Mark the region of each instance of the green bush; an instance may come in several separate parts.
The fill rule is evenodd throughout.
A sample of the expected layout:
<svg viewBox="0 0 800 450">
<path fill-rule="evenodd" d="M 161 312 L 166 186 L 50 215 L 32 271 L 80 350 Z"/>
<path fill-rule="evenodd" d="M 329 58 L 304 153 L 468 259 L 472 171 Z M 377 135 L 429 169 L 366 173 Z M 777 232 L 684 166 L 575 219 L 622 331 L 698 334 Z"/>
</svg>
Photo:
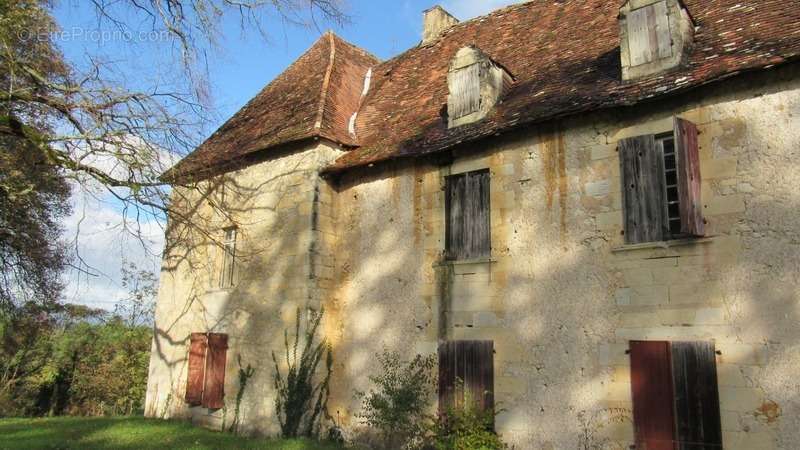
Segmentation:
<svg viewBox="0 0 800 450">
<path fill-rule="evenodd" d="M 65 308 L 56 314 L 52 312 L 20 312 L 0 318 L 0 416 L 31 416 L 71 414 L 78 415 L 112 415 L 142 413 L 145 396 L 152 332 L 149 327 L 130 325 L 118 318 L 106 318 L 99 315 L 86 317 L 87 311 L 76 311 Z"/>
<path fill-rule="evenodd" d="M 436 383 L 433 371 L 436 362 L 433 356 L 424 357 L 418 355 L 409 362 L 403 362 L 398 353 L 386 351 L 377 355 L 382 367 L 380 375 L 369 377 L 375 387 L 366 393 L 357 393 L 362 399 L 362 411 L 359 415 L 363 422 L 379 431 L 384 448 L 394 449 L 411 447 L 421 440 L 428 427 L 430 417 L 427 413 L 432 392 Z"/>
<path fill-rule="evenodd" d="M 508 447 L 494 431 L 495 418 L 499 411 L 481 411 L 466 390 L 465 394 L 464 407 L 455 409 L 451 408 L 439 415 L 433 424 L 431 434 L 435 450 L 499 450 L 504 449 Z"/>
<path fill-rule="evenodd" d="M 433 437 L 434 447 L 438 450 L 499 450 L 507 448 L 501 439 L 492 429 L 494 414 L 490 412 L 484 414 L 473 407 L 468 407 L 460 410 L 451 410 L 440 416 L 433 426 Z"/>
</svg>

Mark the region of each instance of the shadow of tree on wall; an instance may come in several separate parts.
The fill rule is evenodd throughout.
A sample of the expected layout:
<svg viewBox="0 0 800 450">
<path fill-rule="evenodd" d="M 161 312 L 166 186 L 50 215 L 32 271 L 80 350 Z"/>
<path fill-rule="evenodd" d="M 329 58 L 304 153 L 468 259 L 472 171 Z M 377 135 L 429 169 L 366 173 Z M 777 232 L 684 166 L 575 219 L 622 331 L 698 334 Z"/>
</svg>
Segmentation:
<svg viewBox="0 0 800 450">
<path fill-rule="evenodd" d="M 250 235 L 243 242 L 263 242 L 242 255 L 240 282 L 216 306 L 220 314 L 212 317 L 197 310 L 207 290 L 207 278 L 181 275 L 192 280 L 189 298 L 173 300 L 179 313 L 157 323 L 154 350 L 171 372 L 170 386 L 180 386 L 188 335 L 199 322 L 210 331 L 220 329 L 231 335 L 229 362 L 238 354 L 257 369 L 242 410 L 242 420 L 262 429 L 274 429 L 270 351 L 282 349 L 283 330 L 291 326 L 296 305 L 319 294 L 327 313 L 325 331 L 334 344 L 333 415 L 353 427 L 358 406 L 352 391 L 367 389 L 367 377 L 379 369 L 373 356 L 385 346 L 401 350 L 409 358 L 422 350 L 418 343 L 432 340 L 436 307 L 426 302 L 420 286 L 431 282 L 437 260 L 425 251 L 424 240 L 445 238 L 428 235 L 425 224 L 432 212 L 416 203 L 417 183 L 452 159 L 485 151 L 481 144 L 472 144 L 431 160 L 387 164 L 339 179 L 332 207 L 336 220 L 335 287 L 326 293 L 312 293 L 309 286 L 315 279 L 312 270 L 296 266 L 311 250 L 291 231 L 311 226 L 303 216 L 281 215 L 280 222 L 268 227 L 258 220 L 242 221 L 239 228 Z M 494 140 L 492 153 L 507 152 L 509 147 L 523 141 L 522 175 L 513 181 L 515 203 L 503 241 L 492 243 L 497 256 L 513 262 L 497 293 L 505 313 L 496 329 L 511 330 L 516 354 L 496 354 L 497 374 L 522 380 L 522 394 L 515 395 L 496 385 L 505 412 L 497 419 L 502 429 L 515 432 L 512 442 L 544 448 L 577 448 L 582 441 L 580 413 L 630 405 L 608 393 L 616 375 L 598 360 L 599 346 L 611 343 L 612 358 L 623 361 L 625 338 L 616 336 L 624 313 L 637 310 L 616 304 L 614 291 L 627 286 L 612 266 L 611 248 L 621 238 L 596 228 L 594 213 L 582 204 L 583 174 L 592 163 L 586 152 L 566 140 L 566 201 L 549 205 L 541 137 L 532 139 L 524 131 Z M 718 235 L 741 235 L 742 249 L 738 260 L 719 268 L 710 253 L 704 277 L 723 292 L 718 304 L 724 307 L 733 342 L 764 344 L 768 352 L 765 365 L 740 367 L 748 386 L 763 391 L 764 399 L 777 402 L 783 415 L 768 425 L 754 412 L 736 416 L 741 429 L 779 429 L 782 448 L 789 448 L 800 431 L 800 371 L 796 368 L 800 355 L 800 307 L 798 303 L 800 196 L 785 180 L 797 180 L 799 137 L 777 146 L 762 126 L 747 129 L 745 142 L 733 153 L 745 178 L 762 180 L 744 200 L 748 211 L 740 215 L 710 217 L 709 229 Z M 214 236 L 195 234 L 185 244 L 170 246 L 164 273 L 180 273 L 184 264 L 199 272 L 213 272 L 213 265 L 196 256 L 217 245 Z M 686 95 L 664 103 L 657 114 L 664 117 L 696 107 L 710 99 L 735 100 L 748 83 L 769 81 L 768 75 L 721 87 L 702 96 Z M 597 122 L 618 130 L 654 113 L 652 105 L 590 115 L 562 127 L 591 129 Z M 231 216 L 247 216 L 251 211 L 272 212 L 269 205 L 248 203 L 243 199 L 259 197 L 281 178 L 309 171 L 298 169 L 249 187 L 238 185 L 233 175 L 225 183 L 241 191 Z M 725 186 L 709 179 L 714 195 L 722 195 Z M 759 94 L 779 93 L 779 86 L 771 85 Z M 231 399 L 237 386 L 229 381 L 227 393 Z M 562 228 L 560 209 L 565 208 L 566 228 Z M 786 105 L 800 117 L 800 106 Z"/>
</svg>

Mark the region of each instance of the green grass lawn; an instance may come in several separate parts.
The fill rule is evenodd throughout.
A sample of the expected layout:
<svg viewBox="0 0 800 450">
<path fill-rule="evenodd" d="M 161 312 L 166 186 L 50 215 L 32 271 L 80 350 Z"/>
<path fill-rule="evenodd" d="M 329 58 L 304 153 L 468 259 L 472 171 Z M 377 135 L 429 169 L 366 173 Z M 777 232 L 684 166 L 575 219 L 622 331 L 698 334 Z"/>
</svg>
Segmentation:
<svg viewBox="0 0 800 450">
<path fill-rule="evenodd" d="M 271 440 L 239 437 L 229 434 L 210 431 L 182 422 L 129 417 L 113 418 L 60 417 L 36 419 L 0 419 L 0 449 L 125 449 L 136 450 L 156 449 L 160 450 L 177 449 L 253 449 L 278 450 L 340 450 L 338 446 L 302 440 Z"/>
</svg>

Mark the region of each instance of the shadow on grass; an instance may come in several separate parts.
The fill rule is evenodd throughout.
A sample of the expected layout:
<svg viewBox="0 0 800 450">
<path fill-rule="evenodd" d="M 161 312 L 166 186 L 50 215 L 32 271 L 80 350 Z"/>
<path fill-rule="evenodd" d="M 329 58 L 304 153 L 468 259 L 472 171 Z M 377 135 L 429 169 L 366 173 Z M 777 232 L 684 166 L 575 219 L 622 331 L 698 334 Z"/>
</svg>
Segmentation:
<svg viewBox="0 0 800 450">
<path fill-rule="evenodd" d="M 0 449 L 138 449 L 146 450 L 151 449 L 227 449 L 304 450 L 340 450 L 340 446 L 303 440 L 272 440 L 235 436 L 194 427 L 185 422 L 157 420 L 131 417 L 118 418 L 59 417 L 54 418 L 20 419 L 0 419 Z"/>
</svg>

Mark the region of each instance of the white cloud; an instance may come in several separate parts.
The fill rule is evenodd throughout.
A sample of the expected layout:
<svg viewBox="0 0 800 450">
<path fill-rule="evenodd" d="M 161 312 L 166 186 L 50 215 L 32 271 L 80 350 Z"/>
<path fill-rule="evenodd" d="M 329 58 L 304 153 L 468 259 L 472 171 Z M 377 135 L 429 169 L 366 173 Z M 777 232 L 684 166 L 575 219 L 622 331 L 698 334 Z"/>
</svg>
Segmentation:
<svg viewBox="0 0 800 450">
<path fill-rule="evenodd" d="M 116 302 L 126 297 L 127 293 L 121 282 L 121 269 L 124 262 L 133 263 L 141 270 L 149 270 L 159 275 L 160 255 L 164 245 L 164 238 L 162 226 L 155 218 L 149 217 L 137 222 L 134 218 L 126 218 L 123 211 L 110 194 L 102 195 L 100 189 L 88 190 L 76 185 L 71 200 L 74 212 L 64 221 L 65 239 L 72 244 L 72 251 L 80 257 L 80 261 L 74 261 L 74 265 L 80 267 L 69 269 L 63 278 L 65 284 L 64 297 L 67 302 L 81 304 L 111 310 Z M 130 233 L 130 229 L 140 230 L 142 242 Z"/>
<path fill-rule="evenodd" d="M 522 0 L 445 0 L 442 5 L 446 10 L 455 16 L 460 20 L 467 20 L 482 15 L 486 14 L 496 9 L 515 3 L 520 3 Z"/>
<path fill-rule="evenodd" d="M 164 241 L 164 234 L 162 225 L 157 218 L 146 214 L 136 217 L 136 211 L 126 212 L 122 203 L 91 177 L 83 176 L 80 183 L 74 183 L 71 201 L 73 212 L 64 222 L 65 233 L 64 237 L 71 245 L 75 266 L 62 277 L 66 286 L 64 294 L 66 302 L 83 304 L 106 309 L 113 309 L 114 304 L 128 295 L 121 283 L 121 271 L 123 264 L 134 263 L 139 270 L 153 271 L 158 277 Z M 178 156 L 156 147 L 143 144 L 138 137 L 128 136 L 121 140 L 117 148 L 96 148 L 90 151 L 83 147 L 72 148 L 82 163 L 98 169 L 112 177 L 120 179 L 131 179 L 142 182 L 151 182 L 178 160 Z M 128 192 L 120 188 L 117 192 L 123 197 L 127 196 Z"/>
</svg>

